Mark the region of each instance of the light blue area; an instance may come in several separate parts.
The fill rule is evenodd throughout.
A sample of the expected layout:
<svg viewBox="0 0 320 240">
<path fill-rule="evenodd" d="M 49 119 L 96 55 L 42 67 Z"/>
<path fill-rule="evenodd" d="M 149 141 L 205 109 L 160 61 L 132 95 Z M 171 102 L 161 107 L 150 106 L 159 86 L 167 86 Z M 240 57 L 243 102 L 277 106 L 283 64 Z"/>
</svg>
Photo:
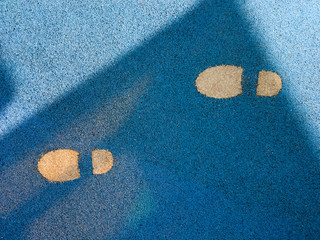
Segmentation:
<svg viewBox="0 0 320 240">
<path fill-rule="evenodd" d="M 268 1 L 268 4 L 257 1 L 247 1 L 238 5 L 241 10 L 253 27 L 253 31 L 256 31 L 258 40 L 264 45 L 265 49 L 264 53 L 267 60 L 274 63 L 277 68 L 277 72 L 285 79 L 284 86 L 288 100 L 294 112 L 299 112 L 299 118 L 309 137 L 315 151 L 320 155 L 320 115 L 319 86 L 320 66 L 319 62 L 320 56 L 319 45 L 320 47 L 320 20 L 316 16 L 320 16 L 320 5 L 317 0 L 309 1 L 291 1 L 288 5 L 288 1 Z"/>
<path fill-rule="evenodd" d="M 23 1 L 14 2 L 8 1 L 1 2 L 1 25 L 0 29 L 2 52 L 2 56 L 7 67 L 11 69 L 11 78 L 14 94 L 10 100 L 7 108 L 0 113 L 0 131 L 2 135 L 31 117 L 37 112 L 63 96 L 76 87 L 88 77 L 102 68 L 110 65 L 131 49 L 140 45 L 161 29 L 172 22 L 191 9 L 196 2 L 195 0 L 181 1 L 137 1 L 62 1 L 58 2 L 46 1 L 35 2 Z"/>
</svg>

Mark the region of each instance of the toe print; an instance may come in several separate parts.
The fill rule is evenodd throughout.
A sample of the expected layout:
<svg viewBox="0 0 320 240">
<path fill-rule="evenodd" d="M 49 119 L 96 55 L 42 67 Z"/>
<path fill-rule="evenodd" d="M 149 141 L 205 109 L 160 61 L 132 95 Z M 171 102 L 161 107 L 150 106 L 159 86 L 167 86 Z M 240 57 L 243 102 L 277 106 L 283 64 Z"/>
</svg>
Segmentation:
<svg viewBox="0 0 320 240">
<path fill-rule="evenodd" d="M 42 156 L 38 163 L 38 170 L 44 177 L 50 181 L 56 181 L 61 182 L 74 180 L 80 178 L 80 171 L 78 165 L 78 157 L 79 153 L 73 150 L 65 149 L 58 150 L 49 152 Z"/>
<path fill-rule="evenodd" d="M 259 74 L 258 80 L 257 95 L 262 96 L 274 96 L 278 94 L 282 87 L 282 81 L 280 76 L 276 73 L 269 71 L 260 71 Z"/>
<path fill-rule="evenodd" d="M 224 98 L 229 98 L 234 97 L 242 93 L 242 89 L 241 82 L 242 77 L 243 69 L 240 67 L 229 65 L 220 65 L 222 66 L 217 66 L 209 68 L 199 74 L 198 78 L 196 80 L 196 85 L 199 92 L 209 97 L 221 99 Z"/>
<path fill-rule="evenodd" d="M 111 152 L 107 150 L 95 150 L 93 151 L 92 152 L 92 158 L 93 174 L 102 174 L 107 172 L 112 168 L 113 164 L 113 157 Z"/>
</svg>

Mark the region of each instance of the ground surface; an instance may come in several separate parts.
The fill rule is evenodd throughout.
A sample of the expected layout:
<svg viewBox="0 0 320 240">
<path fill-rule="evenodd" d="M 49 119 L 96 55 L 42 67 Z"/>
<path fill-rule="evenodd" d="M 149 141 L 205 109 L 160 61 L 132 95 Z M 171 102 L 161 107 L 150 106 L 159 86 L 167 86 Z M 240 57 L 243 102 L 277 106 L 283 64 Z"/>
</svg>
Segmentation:
<svg viewBox="0 0 320 240">
<path fill-rule="evenodd" d="M 320 233 L 320 117 L 320 94 L 319 89 L 320 63 L 320 4 L 318 0 L 302 1 L 266 1 L 250 0 L 206 1 L 194 0 L 74 1 L 47 1 L 33 2 L 20 0 L 0 2 L 0 162 L 0 238 L 5 239 L 319 239 Z M 244 68 L 242 94 L 229 99 L 217 99 L 206 97 L 198 92 L 195 83 L 197 76 L 207 68 L 223 64 L 238 66 Z M 37 171 L 37 164 L 42 155 L 55 149 L 71 149 L 79 152 L 80 178 L 73 181 L 52 184 Z M 256 96 L 258 75 L 261 70 L 277 72 L 282 78 L 283 86 L 279 94 L 273 97 Z M 114 165 L 109 172 L 99 175 L 92 175 L 91 152 L 96 149 L 108 149 L 113 153 Z"/>
</svg>

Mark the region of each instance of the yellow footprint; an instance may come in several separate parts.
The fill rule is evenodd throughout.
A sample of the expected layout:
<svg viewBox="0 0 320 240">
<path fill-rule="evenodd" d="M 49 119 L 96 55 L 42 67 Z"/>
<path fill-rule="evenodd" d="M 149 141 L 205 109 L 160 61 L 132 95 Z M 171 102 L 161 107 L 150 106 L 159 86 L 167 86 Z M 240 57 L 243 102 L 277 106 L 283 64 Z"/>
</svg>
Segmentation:
<svg viewBox="0 0 320 240">
<path fill-rule="evenodd" d="M 209 68 L 200 73 L 196 80 L 196 86 L 198 91 L 202 94 L 209 97 L 221 99 L 234 97 L 242 93 L 242 83 L 241 85 L 243 69 L 240 67 L 229 65 L 222 65 Z M 259 71 L 258 81 L 258 85 L 256 94 L 260 96 L 273 96 L 278 94 L 282 87 L 282 81 L 280 76 L 274 72 L 268 71 Z"/>
<path fill-rule="evenodd" d="M 222 65 L 209 68 L 200 73 L 196 80 L 196 87 L 199 92 L 209 97 L 221 99 L 234 97 L 242 93 L 242 77 L 243 69 L 240 67 L 229 65 Z M 38 163 L 38 170 L 44 177 L 50 181 L 56 181 L 61 182 L 74 180 L 80 178 L 80 172 L 78 164 L 78 159 L 79 153 L 73 150 L 67 149 L 61 149 L 49 152 L 42 156 Z M 263 70 L 259 72 L 257 89 L 256 94 L 260 96 L 273 96 L 278 94 L 282 87 L 282 81 L 280 76 L 276 73 Z M 92 158 L 93 174 L 103 174 L 109 171 L 113 166 L 113 157 L 111 152 L 107 150 L 94 150 L 92 153 Z"/>
<path fill-rule="evenodd" d="M 42 175 L 44 177 L 50 181 L 54 181 L 61 182 L 74 180 L 80 178 L 80 172 L 78 163 L 78 159 L 79 153 L 76 151 L 68 149 L 61 149 L 53 151 L 47 153 L 41 157 L 38 163 L 38 170 Z M 108 172 L 112 168 L 113 164 L 113 157 L 111 152 L 107 150 L 92 150 L 92 156 L 93 174 L 102 174 Z"/>
<path fill-rule="evenodd" d="M 260 71 L 259 73 L 258 82 L 257 93 L 255 94 L 262 96 L 273 96 L 277 95 L 280 91 L 282 87 L 282 81 L 280 76 L 276 73 L 269 71 Z"/>
<path fill-rule="evenodd" d="M 199 92 L 209 97 L 221 99 L 222 98 L 229 98 L 234 97 L 242 93 L 242 87 L 241 83 L 243 68 L 229 65 L 218 66 L 209 68 L 200 73 L 196 81 L 196 85 Z"/>
<path fill-rule="evenodd" d="M 92 152 L 92 160 L 93 170 L 93 174 L 103 174 L 109 171 L 113 166 L 113 157 L 111 152 L 107 150 L 95 150 L 93 151 Z"/>
</svg>

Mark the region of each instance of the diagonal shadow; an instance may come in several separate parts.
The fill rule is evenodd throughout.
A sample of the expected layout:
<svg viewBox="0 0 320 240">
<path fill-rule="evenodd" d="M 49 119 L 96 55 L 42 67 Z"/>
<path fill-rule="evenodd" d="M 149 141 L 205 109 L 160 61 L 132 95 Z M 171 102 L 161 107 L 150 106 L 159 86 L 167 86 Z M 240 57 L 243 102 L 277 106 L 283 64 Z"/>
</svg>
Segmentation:
<svg viewBox="0 0 320 240">
<path fill-rule="evenodd" d="M 1 46 L 0 44 L 0 113 L 6 105 L 10 100 L 12 98 L 13 88 L 11 84 L 11 77 L 7 68 L 1 56 L 2 55 L 2 51 Z"/>
<path fill-rule="evenodd" d="M 127 151 L 139 154 L 140 161 L 149 161 L 156 165 L 166 168 L 184 178 L 222 193 L 229 199 L 235 202 L 252 221 L 269 222 L 264 226 L 257 226 L 253 224 L 255 236 L 264 237 L 277 234 L 271 217 L 286 219 L 289 223 L 283 231 L 289 236 L 302 236 L 310 238 L 320 235 L 318 227 L 320 209 L 318 205 L 319 197 L 319 174 L 316 169 L 317 161 L 305 135 L 302 123 L 298 122 L 283 91 L 277 97 L 265 98 L 255 96 L 256 82 L 259 70 L 277 70 L 273 64 L 264 60 L 264 48 L 249 30 L 250 26 L 238 11 L 237 6 L 233 1 L 208 1 L 204 0 L 194 10 L 138 48 L 124 56 L 121 60 L 93 75 L 81 86 L 46 109 L 6 136 L 0 143 L 1 152 L 0 157 L 3 171 L 7 171 L 14 165 L 28 163 L 29 169 L 36 168 L 37 160 L 41 155 L 53 149 L 60 148 L 78 149 L 81 154 L 86 154 L 96 148 L 114 148 L 113 152 Z M 207 98 L 198 93 L 194 85 L 195 80 L 199 73 L 209 67 L 223 64 L 235 65 L 244 67 L 243 95 L 227 100 L 219 100 Z M 52 201 L 42 200 L 37 194 L 2 221 L 4 236 L 23 236 L 25 227 L 52 205 L 58 198 L 62 198 L 78 184 L 71 184 L 65 194 L 58 195 L 50 186 L 41 189 L 41 196 Z M 37 173 L 30 170 L 29 177 L 39 179 Z M 24 180 L 17 177 L 16 184 Z M 3 180 L 7 180 L 12 176 L 6 175 Z M 31 210 L 39 205 L 39 211 Z"/>
</svg>

